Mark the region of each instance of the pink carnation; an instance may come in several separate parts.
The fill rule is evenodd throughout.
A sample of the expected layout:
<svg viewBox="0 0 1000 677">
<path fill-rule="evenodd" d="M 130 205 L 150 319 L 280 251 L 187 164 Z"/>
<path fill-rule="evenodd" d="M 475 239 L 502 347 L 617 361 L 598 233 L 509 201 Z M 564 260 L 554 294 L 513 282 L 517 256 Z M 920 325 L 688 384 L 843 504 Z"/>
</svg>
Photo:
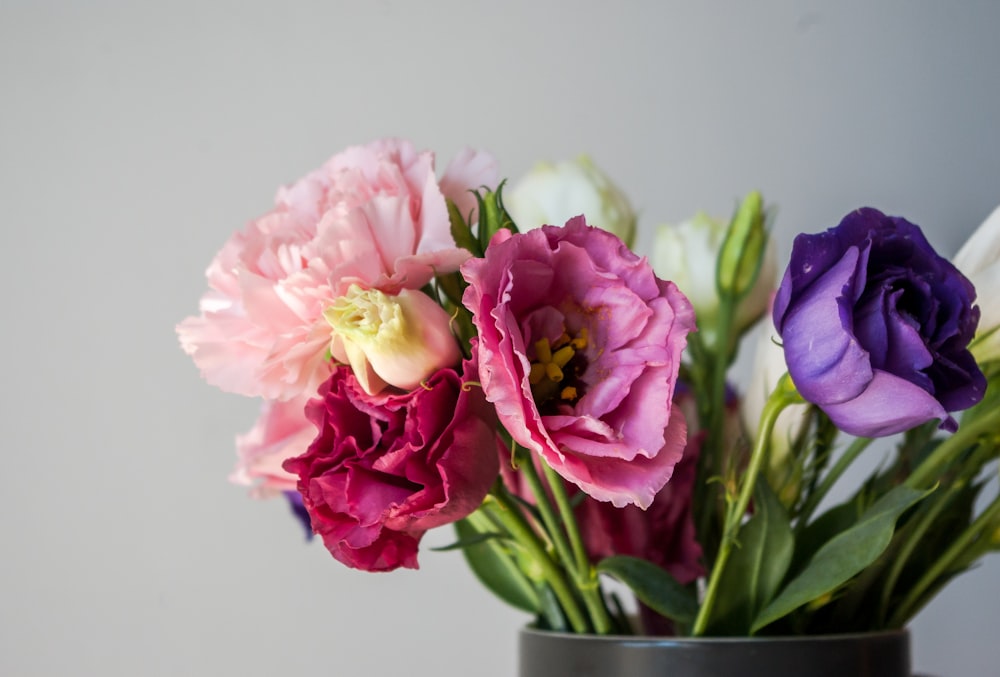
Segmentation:
<svg viewBox="0 0 1000 677">
<path fill-rule="evenodd" d="M 622 507 L 630 503 L 646 508 L 669 479 L 685 445 L 686 431 L 683 415 L 671 405 L 686 335 L 695 326 L 693 309 L 674 284 L 657 279 L 646 260 L 633 254 L 617 236 L 588 226 L 583 217 L 575 217 L 564 228 L 549 226 L 516 235 L 502 229 L 492 240 L 483 259 L 471 259 L 461 269 L 469 284 L 463 302 L 473 315 L 480 339 L 480 378 L 488 400 L 495 405 L 501 422 L 517 443 L 539 454 L 549 466 L 594 498 Z"/>
<path fill-rule="evenodd" d="M 401 567 L 416 568 L 418 543 L 428 529 L 459 520 L 478 508 L 498 473 L 498 452 L 495 415 L 480 390 L 454 369 L 441 369 L 411 393 L 367 395 L 349 368 L 340 366 L 320 389 L 320 399 L 310 401 L 306 413 L 319 429 L 318 436 L 306 452 L 283 463 L 286 470 L 298 476 L 298 487 L 313 528 L 336 559 L 352 567 L 370 571 L 386 571 Z M 462 372 L 475 374 L 475 364 L 466 361 Z"/>
<path fill-rule="evenodd" d="M 469 253 L 454 247 L 445 200 L 447 196 L 468 210 L 476 203 L 467 190 L 495 180 L 495 164 L 487 154 L 463 151 L 438 183 L 431 152 L 416 152 L 410 142 L 388 139 L 345 150 L 299 181 L 278 191 L 275 208 L 232 236 L 206 271 L 210 290 L 201 298 L 201 316 L 187 318 L 177 328 L 183 349 L 194 359 L 206 380 L 222 389 L 246 395 L 285 400 L 315 391 L 332 371 L 326 353 L 331 341 L 331 329 L 322 312 L 352 284 L 393 294 L 403 289 L 420 289 L 437 272 L 455 271 Z"/>
<path fill-rule="evenodd" d="M 287 401 L 267 401 L 262 404 L 260 416 L 252 429 L 236 439 L 238 460 L 236 468 L 230 477 L 230 481 L 252 487 L 252 495 L 259 498 L 268 498 L 283 492 L 296 490 L 296 477 L 281 467 L 286 459 L 301 454 L 310 444 L 316 436 L 316 426 L 306 418 L 304 409 L 309 397 L 303 396 Z"/>
</svg>

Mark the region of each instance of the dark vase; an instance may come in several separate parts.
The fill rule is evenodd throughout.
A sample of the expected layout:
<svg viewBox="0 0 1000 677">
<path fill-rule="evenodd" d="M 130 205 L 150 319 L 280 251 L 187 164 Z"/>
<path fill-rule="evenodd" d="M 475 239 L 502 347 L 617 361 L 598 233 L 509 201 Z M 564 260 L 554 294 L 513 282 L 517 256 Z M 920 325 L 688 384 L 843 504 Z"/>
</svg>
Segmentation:
<svg viewBox="0 0 1000 677">
<path fill-rule="evenodd" d="M 519 641 L 519 677 L 911 677 L 910 640 L 907 630 L 857 634 L 762 638 L 686 638 L 578 635 L 548 632 L 526 628 L 521 631 Z"/>
</svg>

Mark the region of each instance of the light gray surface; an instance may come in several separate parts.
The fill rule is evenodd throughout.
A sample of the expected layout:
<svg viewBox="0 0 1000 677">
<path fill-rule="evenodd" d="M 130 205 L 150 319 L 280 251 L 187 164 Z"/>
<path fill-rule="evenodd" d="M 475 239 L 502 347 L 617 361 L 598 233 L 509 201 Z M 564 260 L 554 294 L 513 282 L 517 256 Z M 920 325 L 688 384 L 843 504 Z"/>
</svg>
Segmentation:
<svg viewBox="0 0 1000 677">
<path fill-rule="evenodd" d="M 641 210 L 642 244 L 658 221 L 681 219 L 700 207 L 726 215 L 737 196 L 756 186 L 781 207 L 777 228 L 787 254 L 791 233 L 828 227 L 853 207 L 869 203 L 923 224 L 942 251 L 951 253 L 1000 199 L 1000 5 L 993 3 L 896 2 L 620 3 L 442 2 L 192 3 L 20 2 L 0 1 L 0 277 L 4 289 L 2 422 L 5 468 L 0 477 L 0 673 L 7 675 L 514 675 L 515 629 L 525 620 L 480 590 L 456 554 L 423 553 L 421 571 L 372 576 L 346 571 L 317 546 L 306 546 L 280 503 L 253 503 L 225 481 L 233 459 L 232 436 L 251 425 L 256 404 L 209 388 L 177 346 L 171 326 L 196 308 L 206 264 L 231 231 L 268 208 L 274 190 L 348 145 L 395 133 L 438 151 L 444 162 L 466 143 L 494 151 L 506 175 L 516 177 L 539 158 L 563 159 L 586 150 L 625 187 Z M 918 668 L 957 677 L 991 675 L 1000 661 L 1000 563 L 996 558 L 952 586 L 914 625 Z"/>
</svg>

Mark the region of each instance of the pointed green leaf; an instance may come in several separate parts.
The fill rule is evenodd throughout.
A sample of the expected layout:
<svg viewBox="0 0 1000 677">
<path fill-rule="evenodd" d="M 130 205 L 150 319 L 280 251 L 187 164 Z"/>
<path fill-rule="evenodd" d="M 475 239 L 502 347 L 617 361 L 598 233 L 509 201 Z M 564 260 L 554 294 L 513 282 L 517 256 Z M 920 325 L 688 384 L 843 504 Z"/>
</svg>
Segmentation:
<svg viewBox="0 0 1000 677">
<path fill-rule="evenodd" d="M 447 205 L 450 223 L 451 234 L 457 246 L 465 249 L 471 252 L 474 256 L 481 257 L 483 251 L 475 237 L 473 235 L 470 227 L 454 202 L 449 199 Z"/>
<path fill-rule="evenodd" d="M 470 545 L 462 551 L 475 576 L 492 592 L 509 604 L 528 613 L 537 614 L 541 611 L 542 605 L 535 587 L 518 566 L 514 557 L 503 543 L 497 539 L 490 539 L 479 543 Z M 484 532 L 472 525 L 472 521 L 481 516 L 475 513 L 467 518 L 456 522 L 454 526 L 460 541 L 470 541 Z"/>
<path fill-rule="evenodd" d="M 858 521 L 864 508 L 853 499 L 843 503 L 828 510 L 803 528 L 796 538 L 795 549 L 791 571 L 793 575 L 801 571 L 820 548 L 838 534 L 849 528 Z"/>
<path fill-rule="evenodd" d="M 485 532 L 481 533 L 477 533 L 468 538 L 463 538 L 448 545 L 429 548 L 434 552 L 445 552 L 454 550 L 463 549 L 476 545 L 495 538 L 504 538 L 504 535 L 496 532 Z"/>
<path fill-rule="evenodd" d="M 640 601 L 660 614 L 675 621 L 687 624 L 692 622 L 697 612 L 697 602 L 693 592 L 676 581 L 674 577 L 665 570 L 645 560 L 628 556 L 612 556 L 600 561 L 597 566 L 598 572 L 610 575 L 629 587 Z"/>
<path fill-rule="evenodd" d="M 502 203 L 502 197 L 503 183 L 501 183 L 496 192 L 486 190 L 481 197 L 477 194 L 479 212 L 478 237 L 481 251 L 485 251 L 494 234 L 502 229 L 507 229 L 516 233 L 517 229 Z"/>
<path fill-rule="evenodd" d="M 708 635 L 748 635 L 757 615 L 773 598 L 778 591 L 791 562 L 794 546 L 794 538 L 787 513 L 779 500 L 765 480 L 760 479 L 754 494 L 754 515 L 741 529 L 738 536 L 738 547 L 734 551 L 720 581 L 719 592 L 708 627 Z"/>
<path fill-rule="evenodd" d="M 890 543 L 897 519 L 908 509 L 929 493 L 911 489 L 905 486 L 898 486 L 886 494 L 861 515 L 857 523 L 832 538 L 818 550 L 801 571 L 760 614 L 754 623 L 751 631 L 755 632 L 803 605 L 835 590 L 875 561 Z"/>
</svg>

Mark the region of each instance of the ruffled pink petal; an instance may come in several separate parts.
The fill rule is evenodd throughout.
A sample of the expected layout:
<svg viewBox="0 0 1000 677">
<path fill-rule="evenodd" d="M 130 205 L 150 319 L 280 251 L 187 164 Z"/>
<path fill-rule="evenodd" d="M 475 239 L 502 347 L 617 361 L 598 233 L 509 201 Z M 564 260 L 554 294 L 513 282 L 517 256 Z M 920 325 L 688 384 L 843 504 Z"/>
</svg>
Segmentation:
<svg viewBox="0 0 1000 677">
<path fill-rule="evenodd" d="M 316 435 L 316 427 L 305 418 L 304 409 L 307 398 L 301 397 L 289 402 L 269 401 L 264 403 L 257 421 L 251 430 L 236 438 L 236 447 L 239 460 L 230 478 L 232 482 L 254 487 L 253 496 L 262 498 L 274 496 L 283 491 L 295 490 L 297 478 L 282 468 L 282 463 L 287 459 L 304 453 Z"/>
<path fill-rule="evenodd" d="M 466 217 L 475 210 L 477 203 L 475 197 L 469 191 L 484 186 L 492 187 L 496 185 L 498 177 L 498 165 L 496 159 L 488 153 L 464 147 L 448 166 L 440 182 L 441 191 L 445 197 L 455 202 L 461 214 Z"/>
</svg>

